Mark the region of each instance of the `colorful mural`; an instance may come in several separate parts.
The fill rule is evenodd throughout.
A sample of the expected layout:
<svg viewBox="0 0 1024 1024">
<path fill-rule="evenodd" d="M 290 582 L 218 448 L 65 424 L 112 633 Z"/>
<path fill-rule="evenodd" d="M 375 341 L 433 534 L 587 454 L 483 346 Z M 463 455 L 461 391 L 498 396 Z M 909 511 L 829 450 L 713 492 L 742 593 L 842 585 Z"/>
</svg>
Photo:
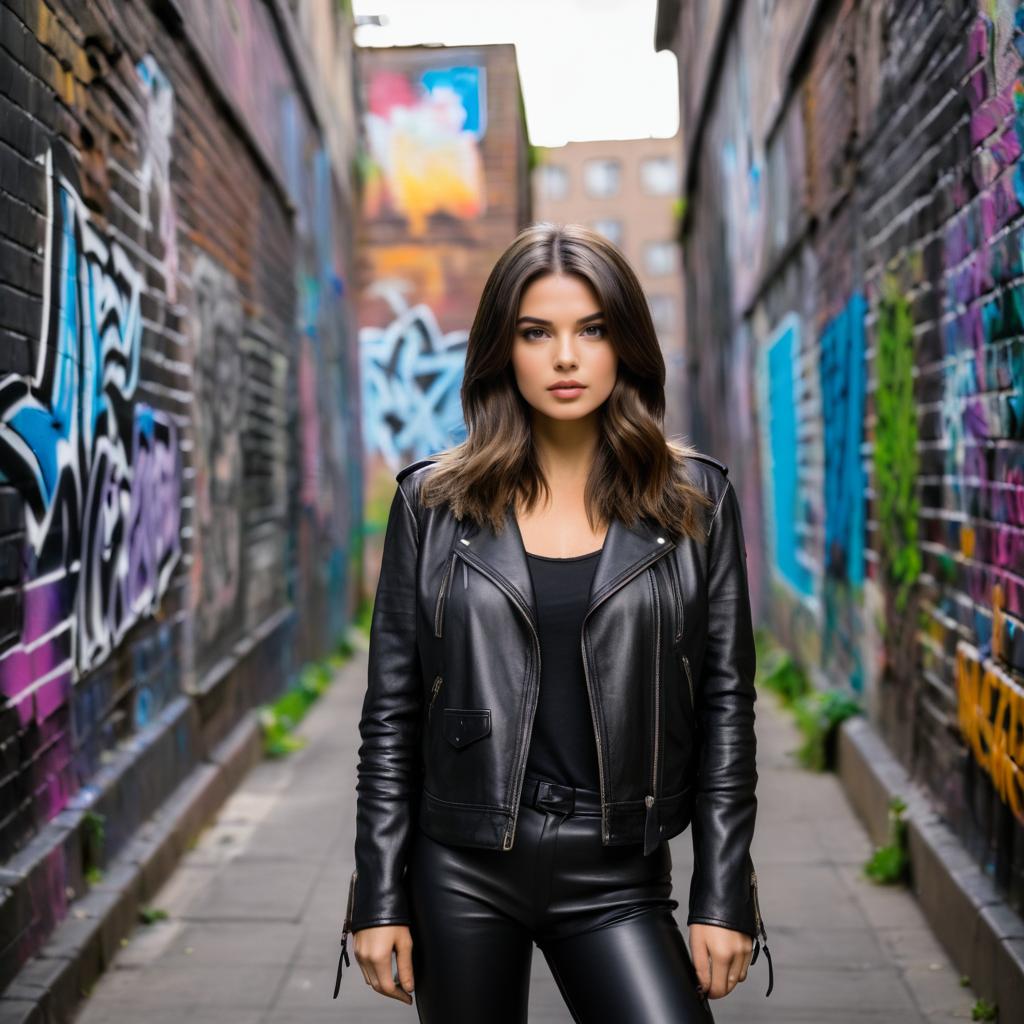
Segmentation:
<svg viewBox="0 0 1024 1024">
<path fill-rule="evenodd" d="M 124 248 L 95 227 L 81 196 L 72 159 L 58 143 L 44 155 L 50 228 L 43 263 L 45 288 L 36 368 L 30 377 L 11 375 L 0 381 L 0 463 L 3 480 L 13 483 L 24 499 L 28 557 L 21 580 L 25 590 L 22 642 L 0 662 L 0 686 L 7 697 L 16 697 L 22 686 L 73 668 L 75 676 L 101 664 L 136 620 L 155 611 L 180 555 L 181 467 L 175 420 L 137 399 L 140 368 L 142 275 Z"/>
<path fill-rule="evenodd" d="M 393 468 L 438 451 L 465 438 L 460 395 L 468 333 L 464 331 L 441 332 L 430 307 L 422 303 L 409 306 L 399 283 L 380 282 L 370 292 L 385 297 L 395 316 L 384 328 L 363 327 L 360 332 L 361 376 L 363 386 L 364 440 L 369 455 L 379 455 Z"/>
<path fill-rule="evenodd" d="M 17 42 L 0 59 L 5 147 L 0 155 L 0 238 L 5 258 L 0 305 L 0 752 L 8 769 L 0 781 L 0 848 L 8 913 L 0 985 L 38 952 L 96 867 L 102 871 L 243 715 L 293 682 L 301 664 L 333 650 L 350 622 L 361 581 L 359 559 L 362 472 L 354 315 L 344 283 L 352 269 L 355 111 L 351 82 L 351 17 L 337 5 L 299 16 L 252 0 L 213 6 L 186 0 L 171 7 L 127 0 L 116 7 L 53 2 L 3 8 Z M 84 842 L 91 821 L 102 821 L 102 850 Z M 315 54 L 295 39 L 322 24 Z"/>
<path fill-rule="evenodd" d="M 879 734 L 1016 909 L 1024 912 L 1024 836 L 1020 775 L 1024 754 L 1024 324 L 1024 9 L 1018 0 L 930 9 L 925 50 L 920 52 L 922 21 L 864 2 L 815 13 L 813 33 L 797 64 L 784 42 L 805 29 L 801 7 L 745 5 L 735 18 L 698 0 L 662 33 L 679 58 L 686 123 L 702 127 L 683 143 L 691 169 L 684 240 L 695 440 L 713 439 L 723 460 L 744 465 L 747 438 L 723 408 L 734 378 L 756 374 L 764 542 L 750 551 L 767 565 L 753 596 L 764 620 L 821 685 L 856 691 Z M 701 25 L 723 39 L 720 61 L 708 62 L 700 51 Z M 751 368 L 732 339 L 753 337 L 761 356 Z"/>
<path fill-rule="evenodd" d="M 486 192 L 480 144 L 487 130 L 486 71 L 485 67 L 432 67 L 417 74 L 382 69 L 371 72 L 366 89 L 368 105 L 365 123 L 372 163 L 366 184 L 364 202 L 367 215 L 376 218 L 392 212 L 405 218 L 410 236 L 424 236 L 430 215 L 441 212 L 463 221 L 481 216 L 486 207 Z"/>
<path fill-rule="evenodd" d="M 766 503 L 766 516 L 771 543 L 771 559 L 778 578 L 786 582 L 801 597 L 813 597 L 815 588 L 808 562 L 801 554 L 807 535 L 800 527 L 809 517 L 809 499 L 804 492 L 799 467 L 803 434 L 799 430 L 800 325 L 796 316 L 786 316 L 766 341 L 762 350 L 759 387 L 761 407 L 764 411 L 762 463 Z"/>
</svg>

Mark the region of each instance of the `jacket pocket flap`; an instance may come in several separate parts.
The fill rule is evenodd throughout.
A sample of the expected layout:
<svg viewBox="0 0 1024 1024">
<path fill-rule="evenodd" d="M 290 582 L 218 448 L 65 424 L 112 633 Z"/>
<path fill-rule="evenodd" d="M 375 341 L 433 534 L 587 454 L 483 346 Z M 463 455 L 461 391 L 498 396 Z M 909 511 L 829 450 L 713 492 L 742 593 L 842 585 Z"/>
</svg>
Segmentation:
<svg viewBox="0 0 1024 1024">
<path fill-rule="evenodd" d="M 447 708 L 444 712 L 444 723 L 443 732 L 446 739 L 456 747 L 460 749 L 490 733 L 491 729 L 491 713 L 489 709 L 469 709 Z"/>
</svg>

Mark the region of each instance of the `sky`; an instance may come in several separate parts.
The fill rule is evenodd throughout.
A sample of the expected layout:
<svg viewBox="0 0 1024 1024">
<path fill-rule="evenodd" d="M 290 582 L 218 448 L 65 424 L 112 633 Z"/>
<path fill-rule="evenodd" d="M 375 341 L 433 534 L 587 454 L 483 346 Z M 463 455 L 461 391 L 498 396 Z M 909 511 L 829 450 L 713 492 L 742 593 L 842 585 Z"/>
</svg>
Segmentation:
<svg viewBox="0 0 1024 1024">
<path fill-rule="evenodd" d="M 384 46 L 435 43 L 450 45 L 507 42 L 515 43 L 530 142 L 539 146 L 559 146 L 570 141 L 674 136 L 678 126 L 677 62 L 674 53 L 654 51 L 655 0 L 353 0 L 354 15 L 386 15 L 387 26 L 357 26 L 355 38 L 359 46 Z"/>
</svg>

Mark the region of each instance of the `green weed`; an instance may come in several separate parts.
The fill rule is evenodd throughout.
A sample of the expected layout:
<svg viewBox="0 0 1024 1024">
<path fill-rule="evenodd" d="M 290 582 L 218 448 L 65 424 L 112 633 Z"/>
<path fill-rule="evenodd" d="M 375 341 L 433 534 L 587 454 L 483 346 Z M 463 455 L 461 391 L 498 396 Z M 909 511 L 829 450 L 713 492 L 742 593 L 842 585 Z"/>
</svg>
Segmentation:
<svg viewBox="0 0 1024 1024">
<path fill-rule="evenodd" d="M 845 719 L 860 713 L 862 709 L 856 699 L 839 691 L 829 690 L 803 694 L 793 701 L 792 706 L 798 727 L 804 736 L 804 741 L 796 755 L 803 766 L 814 771 L 832 770 L 836 762 L 835 748 L 838 725 Z"/>
<path fill-rule="evenodd" d="M 997 1021 L 998 1007 L 996 1003 L 991 1003 L 982 997 L 979 997 L 972 1006 L 971 1013 L 971 1019 L 977 1021 Z"/>
<path fill-rule="evenodd" d="M 306 742 L 305 738 L 294 735 L 294 731 L 305 716 L 311 706 L 328 688 L 335 674 L 353 654 L 355 648 L 345 639 L 338 643 L 332 653 L 319 661 L 307 663 L 299 670 L 297 682 L 273 702 L 259 708 L 258 713 L 263 735 L 265 755 L 272 758 L 283 757 L 304 747 Z"/>
<path fill-rule="evenodd" d="M 101 866 L 104 859 L 105 833 L 105 815 L 92 811 L 87 811 L 83 814 L 82 825 L 82 857 L 83 873 L 86 881 L 91 885 L 98 883 L 103 877 Z"/>
<path fill-rule="evenodd" d="M 907 808 L 906 802 L 897 796 L 892 798 L 889 803 L 889 842 L 877 848 L 864 866 L 864 872 L 867 877 L 879 884 L 897 884 L 905 881 L 908 873 L 909 863 L 906 840 L 906 826 L 904 815 Z"/>
</svg>

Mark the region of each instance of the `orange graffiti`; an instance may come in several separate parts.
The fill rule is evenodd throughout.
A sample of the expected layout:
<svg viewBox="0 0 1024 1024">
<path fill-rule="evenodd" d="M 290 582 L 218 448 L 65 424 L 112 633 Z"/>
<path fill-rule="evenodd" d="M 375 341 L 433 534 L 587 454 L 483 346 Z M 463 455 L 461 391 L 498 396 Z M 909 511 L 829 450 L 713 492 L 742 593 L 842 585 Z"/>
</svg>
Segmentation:
<svg viewBox="0 0 1024 1024">
<path fill-rule="evenodd" d="M 982 659 L 979 650 L 964 641 L 959 641 L 956 652 L 956 675 L 957 719 L 962 736 L 971 748 L 978 765 L 988 773 L 999 796 L 1010 808 L 1018 820 L 1024 823 L 1024 802 L 1021 797 L 1024 786 L 1024 689 L 1017 685 L 993 658 Z"/>
<path fill-rule="evenodd" d="M 976 539 L 975 531 L 973 527 L 967 524 L 962 524 L 960 528 L 960 546 L 961 554 L 966 558 L 972 558 L 974 554 Z"/>
<path fill-rule="evenodd" d="M 437 247 L 397 245 L 371 249 L 366 255 L 372 266 L 369 276 L 372 281 L 395 278 L 415 283 L 415 294 L 433 306 L 444 299 L 446 291 L 446 253 Z"/>
<path fill-rule="evenodd" d="M 377 72 L 369 82 L 369 107 L 365 123 L 373 166 L 364 190 L 364 209 L 371 220 L 383 215 L 388 208 L 405 216 L 411 237 L 425 237 L 430 216 L 439 212 L 460 220 L 472 220 L 482 215 L 486 206 L 484 165 L 480 145 L 482 126 L 479 107 L 485 105 L 479 69 L 467 69 L 462 77 L 428 83 L 426 74 L 417 82 L 397 72 Z"/>
<path fill-rule="evenodd" d="M 1002 584 L 996 583 L 993 588 L 992 601 L 993 618 L 992 623 L 992 656 L 996 661 L 1005 660 L 1003 648 L 1003 642 L 1006 635 L 1007 627 L 1006 618 L 1004 609 L 1005 601 Z"/>
</svg>

